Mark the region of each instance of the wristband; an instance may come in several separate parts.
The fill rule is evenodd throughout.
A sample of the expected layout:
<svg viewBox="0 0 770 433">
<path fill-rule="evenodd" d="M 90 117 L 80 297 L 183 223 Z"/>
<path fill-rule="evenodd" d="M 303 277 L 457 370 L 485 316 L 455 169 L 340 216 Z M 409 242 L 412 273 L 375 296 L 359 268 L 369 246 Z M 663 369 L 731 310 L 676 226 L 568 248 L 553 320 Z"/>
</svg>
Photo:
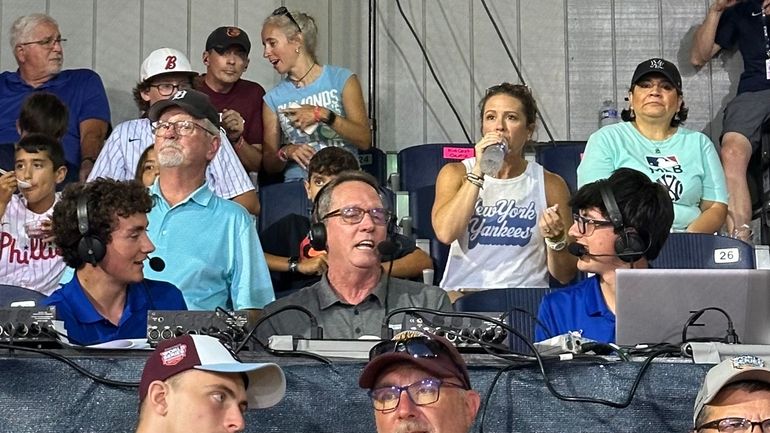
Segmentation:
<svg viewBox="0 0 770 433">
<path fill-rule="evenodd" d="M 336 113 L 334 111 L 330 110 L 328 110 L 329 112 L 327 119 L 322 122 L 326 123 L 328 125 L 332 125 L 335 121 L 337 117 Z"/>
<path fill-rule="evenodd" d="M 81 158 L 81 163 L 87 161 L 91 161 L 93 163 L 97 162 L 95 157 L 83 157 L 85 158 Z"/>
<path fill-rule="evenodd" d="M 288 267 L 288 272 L 291 273 L 297 273 L 298 271 L 299 258 L 295 256 L 289 258 L 288 261 L 289 266 Z"/>
<path fill-rule="evenodd" d="M 321 121 L 322 121 L 321 115 L 320 108 L 319 106 L 314 106 L 313 113 L 315 122 L 317 123 Z"/>
<path fill-rule="evenodd" d="M 545 237 L 545 242 L 548 247 L 549 248 L 554 251 L 559 251 L 563 250 L 566 246 L 567 242 L 567 234 L 566 230 L 561 233 L 563 234 L 557 240 L 553 240 L 549 238 Z"/>
<path fill-rule="evenodd" d="M 285 147 L 281 147 L 277 152 L 277 157 L 283 162 L 288 162 L 289 159 L 287 153 L 286 155 Z"/>
<path fill-rule="evenodd" d="M 468 173 L 464 176 L 468 182 L 481 189 L 483 189 L 483 185 L 484 181 L 483 177 L 478 176 L 472 173 Z"/>
</svg>

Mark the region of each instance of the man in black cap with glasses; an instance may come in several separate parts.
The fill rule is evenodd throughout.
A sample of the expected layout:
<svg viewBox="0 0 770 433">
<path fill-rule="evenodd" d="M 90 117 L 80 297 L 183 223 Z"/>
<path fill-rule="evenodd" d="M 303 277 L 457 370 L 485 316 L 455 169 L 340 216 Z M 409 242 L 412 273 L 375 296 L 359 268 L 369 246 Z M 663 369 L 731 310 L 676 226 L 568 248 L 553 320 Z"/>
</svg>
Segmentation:
<svg viewBox="0 0 770 433">
<path fill-rule="evenodd" d="M 405 331 L 395 336 L 393 340 L 383 342 L 371 348 L 369 360 L 359 379 L 359 386 L 368 390 L 375 412 L 375 420 L 378 433 L 387 433 L 419 431 L 428 431 L 438 433 L 466 433 L 470 431 L 480 404 L 480 395 L 472 389 L 466 364 L 454 346 L 444 338 L 415 331 Z"/>
</svg>

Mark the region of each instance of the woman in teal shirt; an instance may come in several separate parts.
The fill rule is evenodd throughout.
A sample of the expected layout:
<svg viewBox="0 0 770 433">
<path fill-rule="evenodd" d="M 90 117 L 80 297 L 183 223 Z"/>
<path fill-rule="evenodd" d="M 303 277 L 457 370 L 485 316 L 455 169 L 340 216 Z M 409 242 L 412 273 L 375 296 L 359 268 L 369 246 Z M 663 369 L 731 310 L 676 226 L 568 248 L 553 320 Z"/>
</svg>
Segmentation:
<svg viewBox="0 0 770 433">
<path fill-rule="evenodd" d="M 688 110 L 684 105 L 681 75 L 674 64 L 663 59 L 653 58 L 639 64 L 634 74 L 628 97 L 630 108 L 622 112 L 623 122 L 602 128 L 589 138 L 583 158 L 578 168 L 578 186 L 609 177 L 614 170 L 621 167 L 629 167 L 645 173 L 650 179 L 665 186 L 674 205 L 675 219 L 671 231 L 682 231 L 712 233 L 719 231 L 727 215 L 727 192 L 723 170 L 715 147 L 708 137 L 701 133 L 684 128 L 679 125 L 686 119 Z"/>
</svg>

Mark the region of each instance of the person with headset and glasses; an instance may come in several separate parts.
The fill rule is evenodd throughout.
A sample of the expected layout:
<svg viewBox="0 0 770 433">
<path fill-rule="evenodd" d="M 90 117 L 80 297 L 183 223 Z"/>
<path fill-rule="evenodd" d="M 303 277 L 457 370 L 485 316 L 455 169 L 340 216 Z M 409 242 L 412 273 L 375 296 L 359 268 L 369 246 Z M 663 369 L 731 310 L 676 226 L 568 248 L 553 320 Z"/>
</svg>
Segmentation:
<svg viewBox="0 0 770 433">
<path fill-rule="evenodd" d="M 312 249 L 327 251 L 327 269 L 318 282 L 271 303 L 265 309 L 265 315 L 271 315 L 257 333 L 262 341 L 272 335 L 310 335 L 311 329 L 307 314 L 296 311 L 276 311 L 286 306 L 302 306 L 312 314 L 323 329 L 323 337 L 335 339 L 356 339 L 364 336 L 381 335 L 383 321 L 390 310 L 406 307 L 419 307 L 437 310 L 451 311 L 452 307 L 445 292 L 436 287 L 392 277 L 383 267 L 381 256 L 394 253 L 397 248 L 389 239 L 388 227 L 392 216 L 379 194 L 377 181 L 369 174 L 358 171 L 342 172 L 327 184 L 316 194 L 309 236 Z M 400 325 L 401 315 L 392 320 L 398 319 Z"/>
<path fill-rule="evenodd" d="M 63 321 L 70 342 L 82 345 L 96 344 L 119 339 L 144 338 L 147 334 L 147 310 L 186 310 L 187 306 L 181 292 L 173 284 L 144 278 L 144 264 L 155 248 L 147 234 L 147 215 L 153 204 L 147 188 L 135 181 L 116 181 L 108 179 L 98 179 L 88 184 L 72 184 L 65 189 L 60 200 L 54 208 L 52 223 L 55 240 L 67 265 L 76 270 L 69 281 L 45 300 L 43 304 L 55 306 L 58 319 Z"/>
<path fill-rule="evenodd" d="M 539 309 L 538 318 L 548 329 L 537 326 L 535 336 L 537 341 L 574 331 L 582 332 L 583 337 L 601 342 L 610 343 L 615 341 L 615 271 L 620 268 L 647 268 L 650 261 L 657 257 L 667 238 L 674 218 L 673 205 L 665 188 L 642 173 L 629 168 L 619 168 L 608 178 L 589 183 L 580 188 L 569 203 L 575 212 L 569 234 L 576 241 L 568 247 L 569 252 L 578 257 L 577 267 L 580 271 L 596 274 L 569 287 L 544 296 Z"/>
<path fill-rule="evenodd" d="M 439 433 L 466 433 L 470 431 L 480 405 L 480 395 L 472 389 L 466 364 L 456 348 L 443 337 L 412 331 L 406 331 L 396 335 L 393 339 L 378 344 L 371 349 L 368 362 L 359 379 L 359 387 L 367 389 L 374 410 L 377 433 L 391 433 L 409 431 L 429 431 Z"/>
</svg>

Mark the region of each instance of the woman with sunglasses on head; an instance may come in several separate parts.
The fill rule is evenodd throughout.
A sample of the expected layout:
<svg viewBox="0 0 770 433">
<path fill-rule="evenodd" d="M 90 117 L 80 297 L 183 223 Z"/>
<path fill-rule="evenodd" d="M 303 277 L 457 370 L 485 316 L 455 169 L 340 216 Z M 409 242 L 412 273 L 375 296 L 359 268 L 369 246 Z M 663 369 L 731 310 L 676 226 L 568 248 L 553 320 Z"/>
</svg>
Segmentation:
<svg viewBox="0 0 770 433">
<path fill-rule="evenodd" d="M 567 230 L 572 223 L 568 188 L 562 177 L 544 170 L 539 164 L 524 159 L 524 146 L 531 138 L 536 126 L 536 103 L 527 86 L 505 83 L 489 88 L 480 103 L 482 137 L 475 146 L 475 157 L 444 166 L 438 175 L 432 215 L 432 222 L 438 241 L 452 245 L 441 285 L 445 290 L 523 287 L 549 287 L 549 274 L 566 283 L 576 274 L 576 260 L 565 248 L 568 239 Z M 492 146 L 501 146 L 504 150 L 503 163 L 484 174 L 482 160 Z"/>
<path fill-rule="evenodd" d="M 679 126 L 686 120 L 688 112 L 683 99 L 681 75 L 674 64 L 664 59 L 653 58 L 639 64 L 634 73 L 628 95 L 629 108 L 622 112 L 623 122 L 601 128 L 589 138 L 584 155 L 577 172 L 579 186 L 608 177 L 616 168 L 627 167 L 643 172 L 652 180 L 665 186 L 674 205 L 675 220 L 671 230 L 706 233 L 713 233 L 720 230 L 727 215 L 727 193 L 724 173 L 715 147 L 709 138 L 703 134 Z"/>
<path fill-rule="evenodd" d="M 261 35 L 264 48 L 263 55 L 284 78 L 265 95 L 263 112 L 264 138 L 263 166 L 270 173 L 283 172 L 285 181 L 305 179 L 307 165 L 314 154 L 323 147 L 332 146 L 342 147 L 356 155 L 358 149 L 365 150 L 371 146 L 370 130 L 360 83 L 356 75 L 347 69 L 332 65 L 320 65 L 315 55 L 317 28 L 313 17 L 301 12 L 290 12 L 284 7 L 276 9 L 264 22 Z"/>
</svg>

